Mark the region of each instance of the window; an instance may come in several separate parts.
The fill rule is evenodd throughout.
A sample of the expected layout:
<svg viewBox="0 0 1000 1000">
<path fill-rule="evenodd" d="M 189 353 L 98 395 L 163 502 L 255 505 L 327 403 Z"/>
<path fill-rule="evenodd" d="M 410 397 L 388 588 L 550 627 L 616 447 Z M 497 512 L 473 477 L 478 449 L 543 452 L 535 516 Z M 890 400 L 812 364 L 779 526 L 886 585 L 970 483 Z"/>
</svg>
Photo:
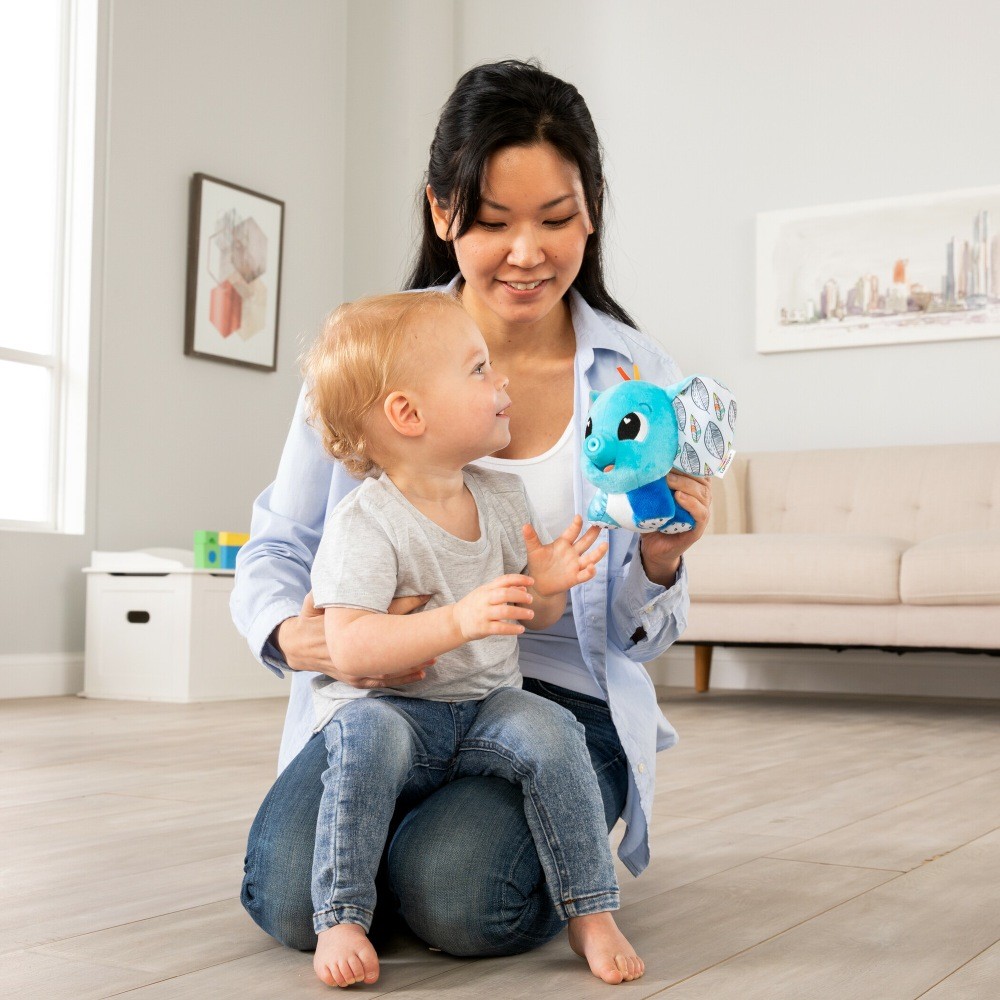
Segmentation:
<svg viewBox="0 0 1000 1000">
<path fill-rule="evenodd" d="M 0 33 L 0 94 L 6 150 L 0 166 L 5 222 L 0 248 L 4 311 L 0 332 L 0 528 L 83 533 L 86 474 L 87 401 L 96 84 L 97 0 L 34 0 L 19 6 L 17 30 Z"/>
</svg>

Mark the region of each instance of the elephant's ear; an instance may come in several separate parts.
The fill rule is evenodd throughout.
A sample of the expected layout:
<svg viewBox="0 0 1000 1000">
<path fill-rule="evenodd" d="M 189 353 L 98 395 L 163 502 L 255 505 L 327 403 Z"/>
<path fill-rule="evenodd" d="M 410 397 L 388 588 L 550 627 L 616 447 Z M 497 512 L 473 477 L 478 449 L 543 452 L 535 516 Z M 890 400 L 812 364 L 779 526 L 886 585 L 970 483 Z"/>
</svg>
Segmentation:
<svg viewBox="0 0 1000 1000">
<path fill-rule="evenodd" d="M 737 406 L 730 390 L 721 383 L 706 376 L 693 376 L 665 389 L 671 398 L 678 427 L 678 451 L 673 463 L 674 467 L 691 475 L 702 476 L 723 476 L 735 455 L 734 444 Z"/>
<path fill-rule="evenodd" d="M 602 393 L 600 391 L 590 390 L 590 401 L 591 407 L 595 403 Z"/>
</svg>

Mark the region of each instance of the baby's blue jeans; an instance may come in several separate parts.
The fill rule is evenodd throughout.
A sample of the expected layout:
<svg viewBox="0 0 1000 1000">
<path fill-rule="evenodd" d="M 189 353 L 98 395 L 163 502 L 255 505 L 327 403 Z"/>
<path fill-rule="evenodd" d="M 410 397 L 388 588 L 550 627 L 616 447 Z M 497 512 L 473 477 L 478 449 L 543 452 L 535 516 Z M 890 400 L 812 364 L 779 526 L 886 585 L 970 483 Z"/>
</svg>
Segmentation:
<svg viewBox="0 0 1000 1000">
<path fill-rule="evenodd" d="M 377 881 L 379 897 L 373 932 L 393 932 L 400 917 L 422 940 L 449 953 L 464 956 L 511 955 L 534 949 L 554 937 L 565 927 L 550 898 L 526 818 L 521 790 L 505 780 L 493 777 L 471 777 L 448 783 L 410 810 L 398 810 Z M 280 775 L 261 804 L 249 833 L 241 900 L 248 913 L 261 928 L 286 946 L 309 951 L 316 946 L 310 885 L 319 806 L 327 757 L 323 734 L 316 734 Z M 591 765 L 601 790 L 605 823 L 609 832 L 623 810 L 628 787 L 627 762 L 606 702 L 526 677 L 525 688 L 569 710 L 585 728 Z"/>
<path fill-rule="evenodd" d="M 619 892 L 605 826 L 601 792 L 589 758 L 583 727 L 570 713 L 553 702 L 518 688 L 501 688 L 481 700 L 451 703 L 393 696 L 358 698 L 341 707 L 323 730 L 329 766 L 323 776 L 324 790 L 319 808 L 312 877 L 313 919 L 316 934 L 342 922 L 370 928 L 376 903 L 376 874 L 395 810 L 413 805 L 452 780 L 476 776 L 500 777 L 521 789 L 525 815 L 555 911 L 563 919 L 619 908 Z"/>
</svg>

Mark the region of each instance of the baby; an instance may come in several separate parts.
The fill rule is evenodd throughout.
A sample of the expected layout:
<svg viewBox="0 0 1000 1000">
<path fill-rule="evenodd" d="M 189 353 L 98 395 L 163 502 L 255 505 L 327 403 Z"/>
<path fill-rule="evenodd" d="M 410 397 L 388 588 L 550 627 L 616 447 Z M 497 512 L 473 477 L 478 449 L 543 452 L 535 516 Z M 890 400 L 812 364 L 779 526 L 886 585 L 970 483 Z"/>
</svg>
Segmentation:
<svg viewBox="0 0 1000 1000">
<path fill-rule="evenodd" d="M 329 514 L 311 572 L 314 602 L 323 609 L 330 656 L 342 674 L 402 676 L 434 661 L 421 681 L 371 690 L 322 677 L 314 681 L 314 700 L 329 759 L 318 819 L 312 887 L 317 945 L 313 968 L 325 984 L 342 986 L 378 980 L 379 961 L 367 936 L 376 900 L 375 877 L 397 803 L 407 809 L 450 780 L 472 775 L 497 775 L 523 788 L 526 817 L 554 907 L 569 924 L 570 944 L 605 982 L 616 983 L 641 976 L 645 966 L 613 921 L 620 897 L 606 831 L 601 794 L 584 738 L 584 729 L 567 709 L 521 689 L 516 637 L 526 629 L 545 630 L 563 614 L 568 589 L 593 577 L 607 545 L 594 546 L 599 528 L 582 533 L 580 515 L 553 541 L 538 523 L 518 476 L 469 467 L 469 463 L 509 445 L 507 380 L 492 369 L 482 334 L 454 297 L 423 292 L 376 297 L 343 306 L 333 314 L 305 360 L 312 418 L 328 452 L 363 482 Z M 432 595 L 419 614 L 387 615 L 394 597 Z"/>
</svg>

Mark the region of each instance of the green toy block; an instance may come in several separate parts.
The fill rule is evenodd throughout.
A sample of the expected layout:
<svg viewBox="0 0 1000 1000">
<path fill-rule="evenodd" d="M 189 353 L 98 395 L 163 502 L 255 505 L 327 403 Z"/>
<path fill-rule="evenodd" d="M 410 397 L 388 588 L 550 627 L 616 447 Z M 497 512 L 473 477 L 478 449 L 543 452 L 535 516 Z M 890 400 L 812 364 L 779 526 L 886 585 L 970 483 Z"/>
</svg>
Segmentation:
<svg viewBox="0 0 1000 1000">
<path fill-rule="evenodd" d="M 211 531 L 194 531 L 194 568 L 211 569 L 220 568 L 222 555 L 217 532 Z"/>
</svg>

